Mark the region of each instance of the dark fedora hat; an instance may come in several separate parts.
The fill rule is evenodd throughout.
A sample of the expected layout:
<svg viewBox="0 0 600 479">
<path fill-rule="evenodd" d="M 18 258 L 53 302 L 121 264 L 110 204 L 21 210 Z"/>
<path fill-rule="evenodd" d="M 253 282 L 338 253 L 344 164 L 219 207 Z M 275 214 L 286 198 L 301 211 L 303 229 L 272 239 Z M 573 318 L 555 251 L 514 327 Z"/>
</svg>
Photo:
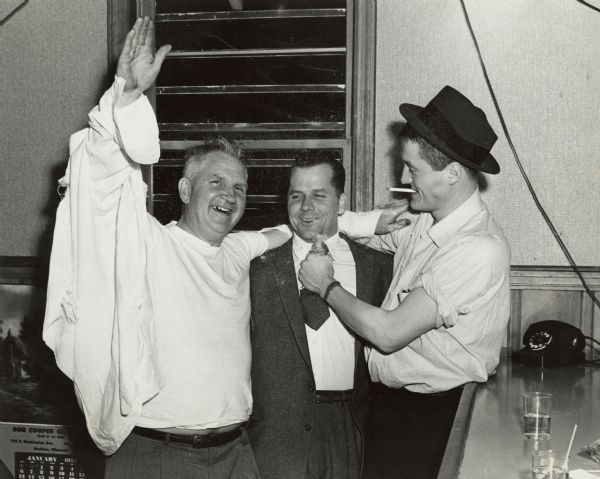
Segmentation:
<svg viewBox="0 0 600 479">
<path fill-rule="evenodd" d="M 497 174 L 500 170 L 498 163 L 490 153 L 497 137 L 487 120 L 485 113 L 457 90 L 449 86 L 445 86 L 424 108 L 416 105 L 405 103 L 400 105 L 399 110 L 411 127 L 433 146 L 447 155 L 454 160 L 472 168 L 486 173 Z"/>
</svg>

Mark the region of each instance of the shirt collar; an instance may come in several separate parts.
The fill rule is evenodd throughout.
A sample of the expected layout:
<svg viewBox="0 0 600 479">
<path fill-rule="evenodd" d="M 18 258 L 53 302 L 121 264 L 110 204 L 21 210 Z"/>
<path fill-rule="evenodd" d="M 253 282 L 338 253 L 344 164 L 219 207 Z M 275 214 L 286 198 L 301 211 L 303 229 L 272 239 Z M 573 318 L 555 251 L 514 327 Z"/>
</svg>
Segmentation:
<svg viewBox="0 0 600 479">
<path fill-rule="evenodd" d="M 450 238 L 465 224 L 476 214 L 481 211 L 484 205 L 481 199 L 479 190 L 477 188 L 474 193 L 458 207 L 448 215 L 429 229 L 427 233 L 437 247 L 442 247 L 446 241 Z"/>
<path fill-rule="evenodd" d="M 202 250 L 206 253 L 211 254 L 217 254 L 220 250 L 221 245 L 217 246 L 212 245 L 203 239 L 195 235 L 190 233 L 182 228 L 176 221 L 171 221 L 167 226 L 172 228 L 173 232 L 197 248 Z"/>
<path fill-rule="evenodd" d="M 294 254 L 300 259 L 304 259 L 309 252 L 313 242 L 306 242 L 295 233 L 293 234 L 292 245 Z M 338 231 L 335 234 L 325 240 L 325 242 L 328 248 L 333 260 L 335 261 L 337 254 L 338 256 L 339 246 L 341 239 Z"/>
</svg>

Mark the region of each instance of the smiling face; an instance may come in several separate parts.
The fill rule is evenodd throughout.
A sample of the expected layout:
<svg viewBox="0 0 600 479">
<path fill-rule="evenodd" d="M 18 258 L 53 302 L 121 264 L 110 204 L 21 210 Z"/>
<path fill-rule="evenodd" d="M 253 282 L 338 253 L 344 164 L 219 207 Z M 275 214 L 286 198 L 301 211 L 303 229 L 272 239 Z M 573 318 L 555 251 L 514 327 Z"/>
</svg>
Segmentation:
<svg viewBox="0 0 600 479">
<path fill-rule="evenodd" d="M 182 178 L 179 182 L 179 191 L 181 199 L 184 204 L 184 211 L 178 224 L 185 230 L 214 246 L 218 246 L 226 235 L 234 228 L 244 213 L 246 201 L 247 181 L 247 170 L 240 160 L 222 151 L 212 151 L 195 160 L 199 162 L 196 168 L 192 169 L 189 177 Z"/>
<path fill-rule="evenodd" d="M 416 142 L 406 139 L 402 141 L 401 156 L 404 166 L 401 180 L 402 184 L 407 184 L 416 191 L 411 194 L 410 206 L 413 210 L 423 212 L 431 212 L 435 219 L 439 212 L 444 210 L 447 205 L 448 185 L 446 169 L 439 171 L 434 171 L 430 165 L 422 156 L 420 147 Z"/>
<path fill-rule="evenodd" d="M 345 193 L 338 194 L 332 183 L 333 169 L 327 164 L 319 164 L 311 167 L 299 167 L 292 169 L 288 194 L 288 213 L 291 227 L 297 235 L 306 241 L 313 241 L 317 234 L 321 234 L 330 237 L 338 231 L 338 215 L 344 212 L 345 204 Z"/>
</svg>

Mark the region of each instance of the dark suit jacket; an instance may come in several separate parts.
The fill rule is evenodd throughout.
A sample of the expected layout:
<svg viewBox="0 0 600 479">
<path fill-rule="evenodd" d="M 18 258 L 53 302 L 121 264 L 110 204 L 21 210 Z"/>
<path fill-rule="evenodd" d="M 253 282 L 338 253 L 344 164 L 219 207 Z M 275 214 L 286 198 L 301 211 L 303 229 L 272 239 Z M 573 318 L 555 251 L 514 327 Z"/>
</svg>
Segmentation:
<svg viewBox="0 0 600 479">
<path fill-rule="evenodd" d="M 293 261 L 292 240 L 252 261 L 250 272 L 252 311 L 252 389 L 254 401 L 253 413 L 248 425 L 248 431 L 258 464 L 262 479 L 304 479 L 306 470 L 315 410 L 315 386 Z M 392 275 L 392 257 L 348 240 L 356 265 L 357 297 L 374 305 L 380 305 L 387 291 Z M 367 410 L 369 377 L 364 357 L 362 343 L 357 340 L 353 401 L 352 406 L 353 418 L 362 435 Z"/>
</svg>

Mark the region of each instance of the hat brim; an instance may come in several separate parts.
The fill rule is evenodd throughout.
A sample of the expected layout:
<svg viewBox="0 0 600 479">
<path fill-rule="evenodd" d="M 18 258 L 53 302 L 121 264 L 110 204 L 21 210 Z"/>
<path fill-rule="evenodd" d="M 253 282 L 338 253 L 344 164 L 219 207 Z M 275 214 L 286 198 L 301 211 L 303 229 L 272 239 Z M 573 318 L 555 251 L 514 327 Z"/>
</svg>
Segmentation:
<svg viewBox="0 0 600 479">
<path fill-rule="evenodd" d="M 424 109 L 417 105 L 402 103 L 399 108 L 400 112 L 404 117 L 409 125 L 423 137 L 428 142 L 433 146 L 447 155 L 454 160 L 471 168 L 490 174 L 496 174 L 500 172 L 499 165 L 493 156 L 489 153 L 480 164 L 474 163 L 458 154 L 451 149 L 432 131 L 420 120 L 419 113 Z"/>
</svg>

